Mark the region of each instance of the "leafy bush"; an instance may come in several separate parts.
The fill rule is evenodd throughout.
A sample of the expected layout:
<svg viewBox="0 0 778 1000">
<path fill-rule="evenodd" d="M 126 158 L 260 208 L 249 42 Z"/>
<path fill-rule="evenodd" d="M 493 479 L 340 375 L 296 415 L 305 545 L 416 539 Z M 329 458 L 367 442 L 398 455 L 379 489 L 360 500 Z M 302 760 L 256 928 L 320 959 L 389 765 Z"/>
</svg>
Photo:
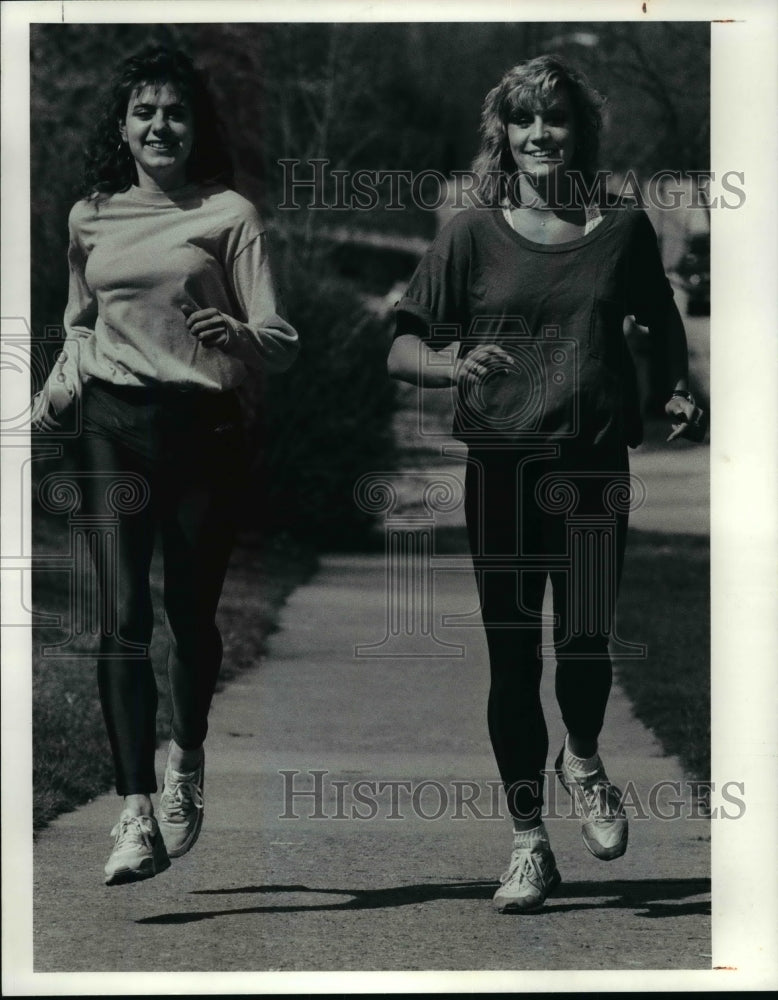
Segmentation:
<svg viewBox="0 0 778 1000">
<path fill-rule="evenodd" d="M 371 520 L 353 501 L 353 487 L 364 472 L 392 470 L 395 459 L 392 425 L 396 389 L 385 371 L 390 334 L 390 323 L 368 310 L 352 286 L 320 266 L 311 274 L 305 264 L 297 263 L 282 279 L 287 314 L 301 337 L 301 354 L 288 372 L 270 377 L 261 389 L 247 390 L 244 397 L 257 448 L 248 497 L 245 523 L 257 518 L 258 508 L 264 526 L 270 530 L 286 530 L 324 549 L 369 544 Z"/>
</svg>

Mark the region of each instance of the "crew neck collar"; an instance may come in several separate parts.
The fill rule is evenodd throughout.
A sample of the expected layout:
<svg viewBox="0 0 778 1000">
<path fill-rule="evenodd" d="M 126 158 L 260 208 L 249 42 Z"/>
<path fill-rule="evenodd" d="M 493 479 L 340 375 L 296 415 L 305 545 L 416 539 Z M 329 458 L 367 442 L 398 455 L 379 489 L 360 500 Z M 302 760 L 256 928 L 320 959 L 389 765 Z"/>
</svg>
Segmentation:
<svg viewBox="0 0 778 1000">
<path fill-rule="evenodd" d="M 559 243 L 553 243 L 545 244 L 530 240 L 514 229 L 511 224 L 506 221 L 501 206 L 492 212 L 492 217 L 495 224 L 503 233 L 526 248 L 541 253 L 563 253 L 577 248 L 599 239 L 611 226 L 615 212 L 603 212 L 602 221 L 589 232 L 575 239 Z"/>
<path fill-rule="evenodd" d="M 186 200 L 194 195 L 198 188 L 196 183 L 190 182 L 182 186 L 168 191 L 144 189 L 136 185 L 131 186 L 127 193 L 135 201 L 151 204 L 164 204 Z"/>
</svg>

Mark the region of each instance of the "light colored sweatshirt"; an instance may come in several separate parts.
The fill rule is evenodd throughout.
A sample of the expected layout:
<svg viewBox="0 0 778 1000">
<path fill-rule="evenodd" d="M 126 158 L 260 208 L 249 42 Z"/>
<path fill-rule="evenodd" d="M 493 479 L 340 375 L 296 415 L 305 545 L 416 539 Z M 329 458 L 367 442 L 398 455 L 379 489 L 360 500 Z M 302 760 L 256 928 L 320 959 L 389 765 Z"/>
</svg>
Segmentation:
<svg viewBox="0 0 778 1000">
<path fill-rule="evenodd" d="M 64 320 L 66 337 L 45 389 L 33 402 L 33 419 L 43 406 L 56 419 L 81 392 L 83 384 L 94 378 L 124 386 L 172 386 L 209 391 L 226 391 L 240 385 L 250 369 L 274 372 L 286 370 L 295 359 L 299 346 L 297 333 L 280 314 L 268 259 L 267 234 L 252 204 L 227 187 L 190 185 L 175 192 L 149 192 L 136 187 L 98 200 L 78 202 L 69 213 L 69 294 Z M 214 307 L 225 315 L 231 336 L 223 346 L 204 347 L 186 327 L 183 306 L 196 310 Z"/>
</svg>

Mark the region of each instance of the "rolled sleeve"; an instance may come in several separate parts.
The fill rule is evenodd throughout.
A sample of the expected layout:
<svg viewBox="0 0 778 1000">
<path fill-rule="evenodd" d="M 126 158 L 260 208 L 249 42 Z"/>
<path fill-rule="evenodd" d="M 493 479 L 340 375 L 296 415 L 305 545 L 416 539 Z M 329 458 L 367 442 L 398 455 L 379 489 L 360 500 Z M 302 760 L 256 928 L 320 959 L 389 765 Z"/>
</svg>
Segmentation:
<svg viewBox="0 0 778 1000">
<path fill-rule="evenodd" d="M 666 275 L 661 258 L 656 233 L 647 215 L 642 211 L 637 211 L 629 248 L 627 284 L 627 313 L 635 316 L 637 323 L 650 328 L 666 315 L 667 310 L 674 297 L 673 289 Z"/>
<path fill-rule="evenodd" d="M 468 290 L 470 251 L 469 231 L 463 220 L 455 218 L 438 236 L 420 262 L 403 296 L 395 307 L 395 337 L 410 333 L 421 338 L 433 348 L 445 346 L 460 338 L 469 321 Z"/>
</svg>

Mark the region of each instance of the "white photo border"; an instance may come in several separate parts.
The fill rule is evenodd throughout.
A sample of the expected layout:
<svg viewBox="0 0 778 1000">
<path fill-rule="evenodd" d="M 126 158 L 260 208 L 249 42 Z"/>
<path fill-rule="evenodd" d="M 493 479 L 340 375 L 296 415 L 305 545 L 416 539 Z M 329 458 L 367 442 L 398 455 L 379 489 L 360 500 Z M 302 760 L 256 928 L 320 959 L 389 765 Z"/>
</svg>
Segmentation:
<svg viewBox="0 0 778 1000">
<path fill-rule="evenodd" d="M 195 0 L 60 2 L 2 3 L 2 310 L 4 332 L 30 314 L 29 24 L 37 22 L 424 21 L 665 21 L 711 21 L 712 74 L 712 167 L 717 177 L 729 170 L 744 171 L 746 200 L 738 210 L 713 212 L 711 341 L 712 732 L 712 778 L 743 780 L 748 791 L 748 811 L 737 823 L 712 823 L 713 909 L 712 971 L 521 972 L 522 991 L 712 990 L 765 989 L 778 984 L 775 932 L 778 921 L 775 869 L 778 823 L 776 765 L 778 758 L 775 577 L 778 558 L 778 435 L 776 237 L 778 9 L 771 0 L 650 0 L 646 3 L 611 0 L 500 2 L 472 2 L 419 2 L 411 8 L 399 2 L 241 0 L 216 4 Z M 107 995 L 127 992 L 127 974 L 36 974 L 32 972 L 32 895 L 30 639 L 26 629 L 3 629 L 2 713 L 3 987 L 4 995 Z M 508 992 L 518 988 L 515 972 L 466 973 L 133 973 L 133 994 L 177 993 Z M 21 515 L 19 482 L 8 476 L 19 463 L 3 448 L 3 557 L 29 553 L 30 540 L 14 536 L 14 525 L 30 523 Z M 3 374 L 3 390 L 18 392 L 18 382 Z"/>
</svg>

